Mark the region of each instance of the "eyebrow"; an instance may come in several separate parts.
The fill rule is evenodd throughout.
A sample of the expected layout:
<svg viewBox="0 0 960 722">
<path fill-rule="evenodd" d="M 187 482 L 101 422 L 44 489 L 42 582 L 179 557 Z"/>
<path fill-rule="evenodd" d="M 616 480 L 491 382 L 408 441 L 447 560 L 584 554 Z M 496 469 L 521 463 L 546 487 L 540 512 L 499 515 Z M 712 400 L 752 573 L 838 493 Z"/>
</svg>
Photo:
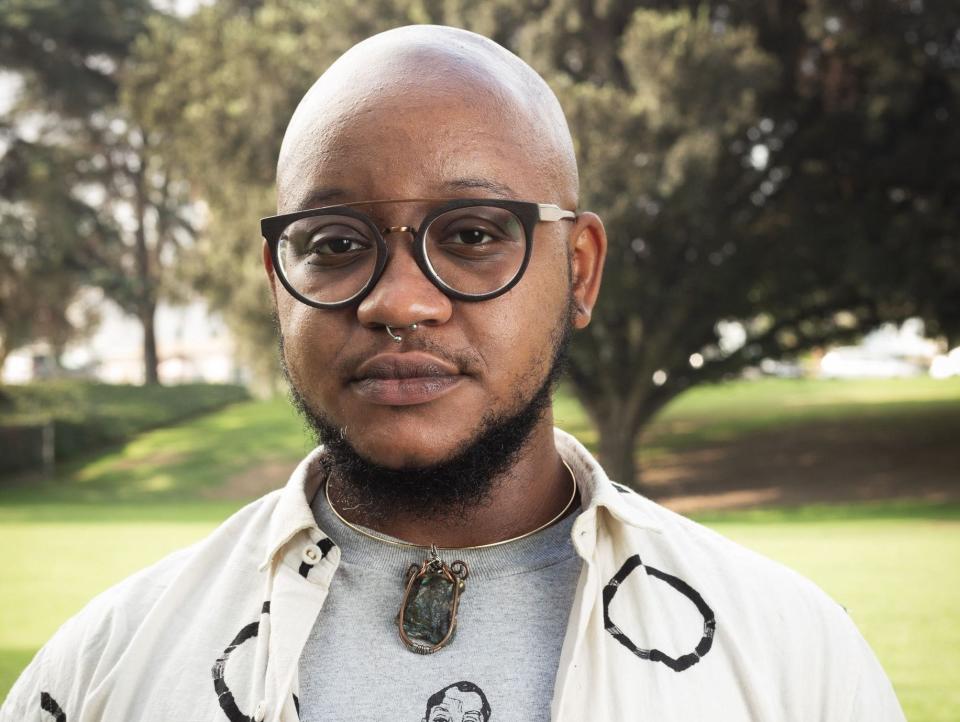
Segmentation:
<svg viewBox="0 0 960 722">
<path fill-rule="evenodd" d="M 507 198 L 516 198 L 517 194 L 511 187 L 503 183 L 484 178 L 472 177 L 461 177 L 445 182 L 442 187 L 452 190 L 458 190 L 479 189 L 487 191 L 497 196 Z"/>
<path fill-rule="evenodd" d="M 494 180 L 476 177 L 462 177 L 446 181 L 436 186 L 444 191 L 483 190 L 495 196 L 509 199 L 518 197 L 517 193 L 508 185 Z M 318 188 L 311 191 L 299 200 L 295 207 L 305 210 L 330 205 L 329 201 L 347 196 L 346 190 L 339 188 Z"/>
<path fill-rule="evenodd" d="M 303 210 L 322 207 L 330 204 L 326 201 L 347 195 L 344 189 L 336 188 L 319 188 L 311 191 L 305 196 L 299 200 L 295 207 Z"/>
</svg>

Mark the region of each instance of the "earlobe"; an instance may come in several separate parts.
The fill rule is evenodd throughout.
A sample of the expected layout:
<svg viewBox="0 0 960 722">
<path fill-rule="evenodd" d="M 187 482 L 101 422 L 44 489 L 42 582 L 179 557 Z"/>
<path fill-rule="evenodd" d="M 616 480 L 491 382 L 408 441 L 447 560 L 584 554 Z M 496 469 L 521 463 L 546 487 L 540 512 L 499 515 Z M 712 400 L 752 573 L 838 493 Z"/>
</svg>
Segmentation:
<svg viewBox="0 0 960 722">
<path fill-rule="evenodd" d="M 270 249 L 268 243 L 264 239 L 262 246 L 262 260 L 274 302 L 276 306 L 276 276 Z"/>
<path fill-rule="evenodd" d="M 590 322 L 593 308 L 599 293 L 607 245 L 607 239 L 601 219 L 595 213 L 585 212 L 578 216 L 571 238 L 572 290 L 577 311 L 574 324 L 577 329 L 585 328 Z"/>
</svg>

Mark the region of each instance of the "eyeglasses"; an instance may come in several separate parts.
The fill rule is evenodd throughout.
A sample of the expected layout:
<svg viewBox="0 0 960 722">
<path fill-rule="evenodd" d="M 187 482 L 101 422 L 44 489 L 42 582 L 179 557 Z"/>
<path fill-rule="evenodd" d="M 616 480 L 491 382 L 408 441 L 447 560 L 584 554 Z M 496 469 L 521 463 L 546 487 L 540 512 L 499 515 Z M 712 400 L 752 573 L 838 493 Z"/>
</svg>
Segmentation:
<svg viewBox="0 0 960 722">
<path fill-rule="evenodd" d="M 286 289 L 301 302 L 317 308 L 336 309 L 358 303 L 372 290 L 384 271 L 390 256 L 384 237 L 394 233 L 412 233 L 414 257 L 420 270 L 436 287 L 451 298 L 468 301 L 484 301 L 505 293 L 519 282 L 529 262 L 536 223 L 576 219 L 576 213 L 551 204 L 495 199 L 409 199 L 365 201 L 318 208 L 261 219 L 262 236 L 267 241 L 277 276 Z M 443 203 L 428 212 L 418 227 L 395 226 L 379 229 L 370 216 L 353 208 L 396 203 L 435 203 Z"/>
</svg>

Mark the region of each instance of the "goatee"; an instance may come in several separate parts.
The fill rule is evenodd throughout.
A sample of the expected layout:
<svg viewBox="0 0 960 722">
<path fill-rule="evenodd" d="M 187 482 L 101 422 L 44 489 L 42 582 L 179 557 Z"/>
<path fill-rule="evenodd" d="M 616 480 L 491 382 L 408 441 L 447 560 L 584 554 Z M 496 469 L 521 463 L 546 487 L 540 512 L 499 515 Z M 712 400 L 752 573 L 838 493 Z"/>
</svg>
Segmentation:
<svg viewBox="0 0 960 722">
<path fill-rule="evenodd" d="M 338 495 L 348 507 L 362 508 L 366 519 L 375 520 L 393 514 L 406 514 L 439 520 L 462 516 L 466 510 L 484 504 L 504 474 L 515 464 L 544 414 L 551 404 L 552 393 L 562 375 L 572 336 L 572 304 L 553 332 L 550 365 L 545 377 L 537 380 L 532 372 L 516 384 L 519 389 L 534 388 L 516 411 L 500 414 L 489 414 L 481 419 L 477 432 L 449 457 L 435 464 L 394 468 L 382 465 L 358 453 L 336 424 L 309 405 L 293 383 L 284 363 L 283 344 L 281 335 L 281 362 L 289 387 L 291 400 L 318 442 L 324 446 L 324 462 L 336 485 Z"/>
</svg>

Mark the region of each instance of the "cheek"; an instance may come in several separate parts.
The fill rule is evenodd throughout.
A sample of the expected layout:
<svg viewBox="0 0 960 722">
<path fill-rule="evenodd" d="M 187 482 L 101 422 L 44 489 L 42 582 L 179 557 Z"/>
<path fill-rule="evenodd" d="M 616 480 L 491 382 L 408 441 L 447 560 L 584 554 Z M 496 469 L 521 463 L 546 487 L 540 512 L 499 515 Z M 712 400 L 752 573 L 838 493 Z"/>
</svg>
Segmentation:
<svg viewBox="0 0 960 722">
<path fill-rule="evenodd" d="M 331 372 L 336 354 L 342 343 L 338 329 L 341 323 L 337 312 L 315 309 L 290 298 L 289 302 L 278 302 L 278 317 L 284 340 L 284 354 L 289 373 L 295 382 L 302 383 L 309 388 L 323 385 L 324 381 L 334 378 Z"/>
<path fill-rule="evenodd" d="M 516 287 L 503 296 L 478 306 L 488 330 L 485 348 L 481 349 L 488 367 L 503 370 L 498 376 L 508 387 L 503 395 L 516 397 L 517 383 L 535 376 L 538 386 L 550 366 L 558 324 L 565 322 L 569 282 L 565 255 L 547 252 L 535 254 L 523 279 Z"/>
</svg>

